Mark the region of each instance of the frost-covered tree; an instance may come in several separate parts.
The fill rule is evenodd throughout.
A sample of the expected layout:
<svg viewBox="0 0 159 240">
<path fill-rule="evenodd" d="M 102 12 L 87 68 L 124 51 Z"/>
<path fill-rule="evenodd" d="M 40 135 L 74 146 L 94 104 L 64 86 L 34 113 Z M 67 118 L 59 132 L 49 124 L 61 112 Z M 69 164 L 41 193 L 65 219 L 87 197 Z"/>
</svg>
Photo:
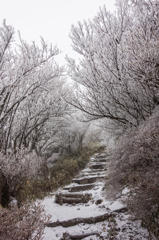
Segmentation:
<svg viewBox="0 0 159 240">
<path fill-rule="evenodd" d="M 136 126 L 142 121 L 152 114 L 152 111 L 159 102 L 158 90 L 159 68 L 159 57 L 158 52 L 159 40 L 159 3 L 155 0 L 150 1 L 146 0 L 139 1 L 127 0 L 121 1 L 116 1 L 117 9 L 113 14 L 107 11 L 105 6 L 101 9 L 92 21 L 79 22 L 77 26 L 72 26 L 70 34 L 73 49 L 82 56 L 77 65 L 73 59 L 67 57 L 69 68 L 69 74 L 75 82 L 75 90 L 73 95 L 71 90 L 69 98 L 66 98 L 72 105 L 86 113 L 86 120 L 99 119 L 110 119 L 116 125 L 125 129 L 129 126 Z"/>
<path fill-rule="evenodd" d="M 0 145 L 0 150 L 6 154 L 8 148 L 9 148 L 15 151 L 23 146 L 31 150 L 36 148 L 37 141 L 40 141 L 40 136 L 44 130 L 45 125 L 47 121 L 53 122 L 53 119 L 61 116 L 65 113 L 66 105 L 60 95 L 59 89 L 63 83 L 60 79 L 64 71 L 64 68 L 59 66 L 53 58 L 60 53 L 59 49 L 48 44 L 41 38 L 41 47 L 37 46 L 34 42 L 30 45 L 28 44 L 20 38 L 20 46 L 19 44 L 15 51 L 12 46 L 14 31 L 12 27 L 6 25 L 4 20 L 3 26 L 0 30 L 0 138 L 1 136 Z"/>
<path fill-rule="evenodd" d="M 65 122 L 63 124 L 61 130 L 63 131 L 59 132 L 59 136 L 58 136 L 60 141 L 58 141 L 58 145 L 62 152 L 63 152 L 66 154 L 71 154 L 74 152 L 81 151 L 83 147 L 83 142 L 87 133 L 89 128 L 89 124 L 78 121 L 75 116 L 70 116 L 72 117 L 67 118 Z"/>
<path fill-rule="evenodd" d="M 17 115 L 17 118 L 20 118 L 16 126 L 18 130 L 13 134 L 15 135 L 13 145 L 14 145 L 14 149 L 19 148 L 24 145 L 25 147 L 36 151 L 38 155 L 42 155 L 43 149 L 51 140 L 54 136 L 57 131 L 61 131 L 59 126 L 62 119 L 67 114 L 68 108 L 67 104 L 64 102 L 60 94 L 60 89 L 63 82 L 58 80 L 57 83 L 53 81 L 53 82 L 49 84 L 48 89 L 46 86 L 37 93 L 29 98 L 19 109 L 19 115 Z M 19 122 L 21 124 L 19 127 Z"/>
<path fill-rule="evenodd" d="M 62 120 L 57 122 L 55 127 L 54 128 L 54 133 L 53 137 L 48 137 L 48 141 L 46 141 L 43 147 L 43 151 L 45 156 L 50 160 L 54 158 L 55 155 L 56 160 L 58 156 L 79 153 L 83 148 L 92 143 L 98 143 L 100 138 L 101 128 L 97 127 L 90 123 L 86 122 L 80 121 L 82 113 L 72 108 L 70 108 L 70 115 L 65 115 L 65 118 L 61 118 L 61 119 Z M 50 157 L 54 152 L 55 154 L 50 159 Z"/>
<path fill-rule="evenodd" d="M 37 177 L 39 169 L 43 166 L 44 162 L 42 158 L 44 147 L 60 129 L 58 127 L 61 120 L 67 113 L 68 109 L 68 105 L 61 96 L 61 89 L 64 83 L 63 79 L 64 67 L 60 67 L 55 61 L 54 59 L 60 52 L 58 48 L 48 44 L 41 38 L 41 46 L 36 45 L 34 42 L 30 44 L 21 39 L 20 34 L 19 35 L 20 44 L 15 47 L 14 40 L 14 30 L 12 26 L 8 26 L 4 20 L 3 25 L 0 29 L 0 157 L 1 155 L 0 164 L 0 176 L 2 184 L 0 187 L 0 193 L 2 190 L 2 198 L 5 197 L 5 190 L 3 193 L 3 189 L 8 189 L 8 195 L 16 196 L 17 193 L 22 186 L 26 181 L 28 179 Z"/>
</svg>

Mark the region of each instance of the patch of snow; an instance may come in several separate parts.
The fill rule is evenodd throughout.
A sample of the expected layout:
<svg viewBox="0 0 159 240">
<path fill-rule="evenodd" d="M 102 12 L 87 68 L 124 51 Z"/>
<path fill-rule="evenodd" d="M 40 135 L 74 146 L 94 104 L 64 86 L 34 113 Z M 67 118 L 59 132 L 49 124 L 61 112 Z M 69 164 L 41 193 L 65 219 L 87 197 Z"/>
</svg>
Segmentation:
<svg viewBox="0 0 159 240">
<path fill-rule="evenodd" d="M 124 205 L 120 202 L 118 201 L 116 201 L 112 203 L 107 206 L 111 211 L 114 211 L 122 209 L 122 208 L 126 206 Z"/>
<path fill-rule="evenodd" d="M 130 192 L 130 188 L 129 190 L 126 186 L 122 191 L 122 195 L 125 195 L 129 193 Z"/>
</svg>

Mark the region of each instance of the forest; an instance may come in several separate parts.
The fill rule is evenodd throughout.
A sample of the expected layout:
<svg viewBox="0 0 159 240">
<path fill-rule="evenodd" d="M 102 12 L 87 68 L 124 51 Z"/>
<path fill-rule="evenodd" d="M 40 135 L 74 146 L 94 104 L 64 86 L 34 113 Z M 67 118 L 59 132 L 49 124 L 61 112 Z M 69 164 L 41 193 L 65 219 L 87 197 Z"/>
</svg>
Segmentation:
<svg viewBox="0 0 159 240">
<path fill-rule="evenodd" d="M 131 196 L 128 203 L 131 210 L 136 216 L 143 220 L 143 225 L 147 226 L 149 231 L 158 239 L 159 235 L 159 187 L 158 183 L 159 175 L 159 59 L 159 0 L 116 0 L 116 12 L 110 13 L 103 5 L 92 20 L 84 21 L 71 26 L 69 37 L 71 38 L 73 50 L 79 54 L 79 61 L 66 56 L 67 66 L 60 66 L 55 57 L 61 53 L 58 47 L 47 43 L 42 37 L 40 46 L 34 42 L 29 44 L 19 36 L 19 44 L 15 46 L 14 35 L 14 28 L 4 20 L 3 24 L 0 29 L 0 205 L 0 231 L 4 234 L 1 239 L 6 239 L 5 231 L 13 232 L 9 219 L 15 215 L 19 219 L 21 215 L 29 217 L 25 230 L 21 228 L 21 234 L 25 235 L 25 239 L 41 239 L 45 221 L 49 218 L 43 215 L 42 207 L 37 208 L 31 201 L 43 196 L 53 189 L 63 185 L 67 179 L 68 181 L 81 169 L 86 165 L 91 155 L 100 149 L 104 148 L 108 149 L 110 155 L 111 169 L 109 184 L 114 190 L 112 195 L 120 192 L 126 186 L 131 189 Z M 10 205 L 11 198 L 18 201 L 18 206 L 13 210 Z M 14 235 L 19 234 L 19 230 L 14 229 Z M 35 212 L 34 217 L 30 213 L 30 208 Z M 31 235 L 37 230 L 36 238 Z"/>
</svg>

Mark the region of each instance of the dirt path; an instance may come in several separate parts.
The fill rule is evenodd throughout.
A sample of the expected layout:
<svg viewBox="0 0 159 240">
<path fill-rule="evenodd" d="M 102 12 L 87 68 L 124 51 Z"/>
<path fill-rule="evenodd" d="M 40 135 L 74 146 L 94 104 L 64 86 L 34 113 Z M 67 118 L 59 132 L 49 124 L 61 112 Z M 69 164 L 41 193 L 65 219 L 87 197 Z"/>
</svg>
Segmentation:
<svg viewBox="0 0 159 240">
<path fill-rule="evenodd" d="M 45 229 L 45 233 L 44 240 L 67 240 L 76 239 L 93 240 L 103 239 L 134 240 L 145 240 L 150 238 L 147 230 L 141 227 L 140 221 L 133 221 L 126 207 L 120 202 L 122 195 L 117 201 L 111 202 L 106 200 L 105 192 L 103 192 L 104 184 L 108 176 L 107 173 L 107 157 L 105 153 L 100 154 L 98 153 L 93 156 L 85 169 L 81 171 L 79 175 L 74 179 L 71 184 L 58 191 L 51 197 L 46 197 L 42 203 L 45 207 L 46 212 L 52 215 L 50 222 Z M 125 188 L 123 195 L 128 192 Z"/>
</svg>

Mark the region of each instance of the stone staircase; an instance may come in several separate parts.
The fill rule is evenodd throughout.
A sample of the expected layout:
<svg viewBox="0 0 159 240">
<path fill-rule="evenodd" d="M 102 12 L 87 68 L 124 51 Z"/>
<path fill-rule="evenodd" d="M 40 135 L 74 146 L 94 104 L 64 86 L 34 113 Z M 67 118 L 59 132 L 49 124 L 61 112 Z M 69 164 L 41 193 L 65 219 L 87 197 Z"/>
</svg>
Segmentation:
<svg viewBox="0 0 159 240">
<path fill-rule="evenodd" d="M 104 154 L 98 154 L 93 158 L 91 158 L 91 160 L 87 168 L 80 172 L 80 174 L 76 176 L 77 177 L 72 180 L 72 184 L 67 186 L 62 189 L 66 191 L 56 193 L 55 202 L 61 205 L 63 205 L 63 203 L 74 204 L 85 203 L 89 202 L 92 198 L 92 194 L 90 193 L 83 193 L 81 192 L 86 191 L 94 188 L 97 181 L 105 178 L 106 168 L 106 155 Z M 77 193 L 72 193 L 75 192 Z"/>
<path fill-rule="evenodd" d="M 86 168 L 84 169 L 73 179 L 71 184 L 61 189 L 55 194 L 54 203 L 52 206 L 55 210 L 54 209 L 53 213 L 55 217 L 57 214 L 57 218 L 53 217 L 54 220 L 50 221 L 47 225 L 47 229 L 52 229 L 51 235 L 46 234 L 46 238 L 43 240 L 77 240 L 81 239 L 86 240 L 97 240 L 101 239 L 116 240 L 128 240 L 132 239 L 137 240 L 144 240 L 148 239 L 148 232 L 144 233 L 144 231 L 138 227 L 138 223 L 135 222 L 135 224 L 129 221 L 129 214 L 126 218 L 127 208 L 118 202 L 116 208 L 115 206 L 116 202 L 111 203 L 106 201 L 105 196 L 105 192 L 102 196 L 102 190 L 108 177 L 108 166 L 107 157 L 106 153 L 98 153 L 93 156 L 90 161 Z M 49 209 L 50 205 L 48 205 L 48 213 L 50 208 Z M 132 233 L 135 235 L 131 238 Z M 135 236 L 140 236 L 137 238 L 133 237 Z M 61 211 L 61 214 L 58 213 Z"/>
</svg>

